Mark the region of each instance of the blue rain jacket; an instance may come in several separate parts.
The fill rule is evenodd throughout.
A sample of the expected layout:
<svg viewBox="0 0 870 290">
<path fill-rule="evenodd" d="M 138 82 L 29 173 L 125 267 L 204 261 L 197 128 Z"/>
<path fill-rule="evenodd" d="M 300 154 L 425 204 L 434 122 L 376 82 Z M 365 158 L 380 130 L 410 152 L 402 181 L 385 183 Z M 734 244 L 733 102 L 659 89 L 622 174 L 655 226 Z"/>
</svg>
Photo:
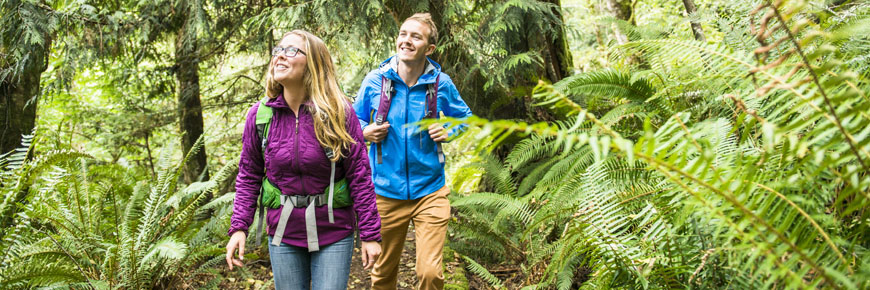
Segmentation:
<svg viewBox="0 0 870 290">
<path fill-rule="evenodd" d="M 371 165 L 376 193 L 384 197 L 401 200 L 412 200 L 421 198 L 436 191 L 445 185 L 444 167 L 438 160 L 435 143 L 428 134 L 428 130 L 421 130 L 420 126 L 412 125 L 425 117 L 426 105 L 426 92 L 428 84 L 435 83 L 436 77 L 440 75 L 438 90 L 438 111 L 449 117 L 464 118 L 472 115 L 471 110 L 463 100 L 449 76 L 441 72 L 441 66 L 428 58 L 429 64 L 414 86 L 409 88 L 397 73 L 398 60 L 393 56 L 382 63 L 379 68 L 369 72 L 363 81 L 354 104 L 354 108 L 363 129 L 374 120 L 380 103 L 381 83 L 381 76 L 391 79 L 396 92 L 393 97 L 386 121 L 390 124 L 387 137 L 381 141 L 383 163 L 377 165 L 376 144 L 372 142 L 369 152 L 369 161 Z M 455 127 L 449 133 L 450 139 L 464 130 L 465 124 Z"/>
</svg>

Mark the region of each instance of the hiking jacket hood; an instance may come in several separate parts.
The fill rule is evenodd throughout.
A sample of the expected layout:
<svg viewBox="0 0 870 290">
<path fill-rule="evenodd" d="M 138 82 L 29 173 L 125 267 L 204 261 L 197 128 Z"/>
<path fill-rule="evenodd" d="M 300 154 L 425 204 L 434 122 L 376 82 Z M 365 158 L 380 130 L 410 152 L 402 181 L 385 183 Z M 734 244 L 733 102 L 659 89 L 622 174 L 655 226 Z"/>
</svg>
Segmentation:
<svg viewBox="0 0 870 290">
<path fill-rule="evenodd" d="M 264 157 L 256 129 L 256 112 L 261 102 L 255 103 L 248 113 L 242 138 L 242 148 L 236 185 L 236 191 L 229 235 L 237 231 L 248 231 L 253 221 L 264 175 L 286 195 L 320 195 L 329 185 L 330 163 L 315 136 L 312 116 L 308 108 L 314 105 L 310 101 L 300 106 L 298 118 L 292 111 L 281 95 L 265 103 L 274 110 Z M 348 236 L 353 231 L 354 211 L 358 217 L 361 241 L 380 241 L 380 219 L 378 215 L 364 138 L 354 111 L 348 103 L 347 109 L 346 129 L 356 142 L 343 152 L 345 157 L 336 163 L 336 181 L 347 178 L 354 206 L 334 209 L 334 223 L 329 223 L 326 206 L 317 207 L 315 211 L 318 237 L 320 246 L 331 244 Z M 283 243 L 307 248 L 304 212 L 306 208 L 294 208 L 284 234 Z M 281 208 L 267 210 L 268 235 L 273 236 L 280 218 Z"/>
<path fill-rule="evenodd" d="M 377 165 L 376 144 L 372 143 L 369 152 L 375 190 L 378 195 L 394 199 L 405 200 L 418 199 L 436 191 L 445 185 L 444 167 L 438 160 L 435 143 L 428 134 L 428 130 L 424 130 L 413 124 L 423 119 L 426 111 L 426 91 L 429 84 L 433 84 L 438 77 L 438 93 L 437 110 L 450 117 L 461 118 L 471 116 L 471 111 L 461 97 L 450 77 L 441 71 L 440 65 L 429 59 L 427 67 L 414 86 L 409 88 L 397 73 L 398 59 L 394 56 L 382 62 L 379 68 L 369 72 L 363 81 L 354 105 L 360 124 L 364 128 L 374 121 L 380 103 L 381 81 L 382 76 L 392 80 L 395 91 L 386 120 L 390 125 L 387 136 L 381 143 L 383 163 Z M 451 138 L 464 129 L 464 125 L 459 125 L 450 131 Z"/>
</svg>

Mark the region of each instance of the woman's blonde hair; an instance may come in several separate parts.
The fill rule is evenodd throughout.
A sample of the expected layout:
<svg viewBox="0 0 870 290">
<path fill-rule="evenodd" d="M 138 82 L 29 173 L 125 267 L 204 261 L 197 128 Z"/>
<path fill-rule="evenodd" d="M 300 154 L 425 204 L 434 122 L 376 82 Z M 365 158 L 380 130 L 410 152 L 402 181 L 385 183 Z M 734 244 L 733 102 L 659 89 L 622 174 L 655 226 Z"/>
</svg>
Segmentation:
<svg viewBox="0 0 870 290">
<path fill-rule="evenodd" d="M 334 65 L 329 52 L 323 40 L 307 31 L 299 30 L 294 30 L 285 34 L 281 40 L 293 34 L 303 39 L 304 45 L 302 49 L 307 58 L 306 62 L 307 68 L 303 74 L 303 83 L 307 94 L 314 105 L 308 108 L 313 117 L 314 130 L 318 141 L 322 147 L 330 148 L 335 154 L 331 161 L 337 161 L 344 156 L 343 150 L 356 142 L 346 130 L 346 110 L 348 106 L 348 100 L 339 87 L 336 77 Z M 274 61 L 270 61 L 269 69 L 266 74 L 266 95 L 273 99 L 283 93 L 283 86 L 274 80 L 273 71 Z"/>
</svg>

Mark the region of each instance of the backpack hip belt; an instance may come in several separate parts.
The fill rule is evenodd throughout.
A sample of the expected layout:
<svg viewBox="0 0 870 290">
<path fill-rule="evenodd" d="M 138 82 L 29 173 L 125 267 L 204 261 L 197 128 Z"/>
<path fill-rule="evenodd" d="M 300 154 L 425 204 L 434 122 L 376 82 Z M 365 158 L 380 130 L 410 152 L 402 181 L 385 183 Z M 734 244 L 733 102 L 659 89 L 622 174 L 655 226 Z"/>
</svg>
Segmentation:
<svg viewBox="0 0 870 290">
<path fill-rule="evenodd" d="M 282 195 L 281 200 L 282 208 L 278 225 L 272 241 L 272 245 L 279 246 L 282 242 L 286 227 L 288 221 L 293 208 L 300 208 L 305 207 L 305 222 L 308 251 L 311 252 L 319 251 L 319 240 L 316 228 L 316 223 L 315 208 L 328 203 L 325 199 L 325 194 L 319 194 L 317 195 Z"/>
</svg>

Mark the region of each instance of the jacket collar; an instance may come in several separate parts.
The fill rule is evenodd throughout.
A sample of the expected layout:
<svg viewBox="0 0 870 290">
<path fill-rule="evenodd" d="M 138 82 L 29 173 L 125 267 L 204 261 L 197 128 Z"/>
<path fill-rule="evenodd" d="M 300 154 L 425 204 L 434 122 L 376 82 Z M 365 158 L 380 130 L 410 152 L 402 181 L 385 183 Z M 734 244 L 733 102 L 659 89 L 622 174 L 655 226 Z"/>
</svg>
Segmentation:
<svg viewBox="0 0 870 290">
<path fill-rule="evenodd" d="M 275 109 L 281 108 L 290 109 L 288 105 L 283 97 L 283 93 L 282 93 L 277 96 L 277 97 L 269 99 L 265 105 Z M 303 103 L 300 107 L 300 112 L 303 107 L 313 107 L 313 101 L 309 98 L 308 100 Z"/>
<path fill-rule="evenodd" d="M 441 66 L 432 59 L 427 57 L 428 62 L 423 74 L 419 78 L 417 84 L 425 84 L 434 83 L 438 75 L 441 71 Z M 402 81 L 398 74 L 398 59 L 395 55 L 380 63 L 380 70 L 381 74 L 395 81 Z"/>
</svg>

